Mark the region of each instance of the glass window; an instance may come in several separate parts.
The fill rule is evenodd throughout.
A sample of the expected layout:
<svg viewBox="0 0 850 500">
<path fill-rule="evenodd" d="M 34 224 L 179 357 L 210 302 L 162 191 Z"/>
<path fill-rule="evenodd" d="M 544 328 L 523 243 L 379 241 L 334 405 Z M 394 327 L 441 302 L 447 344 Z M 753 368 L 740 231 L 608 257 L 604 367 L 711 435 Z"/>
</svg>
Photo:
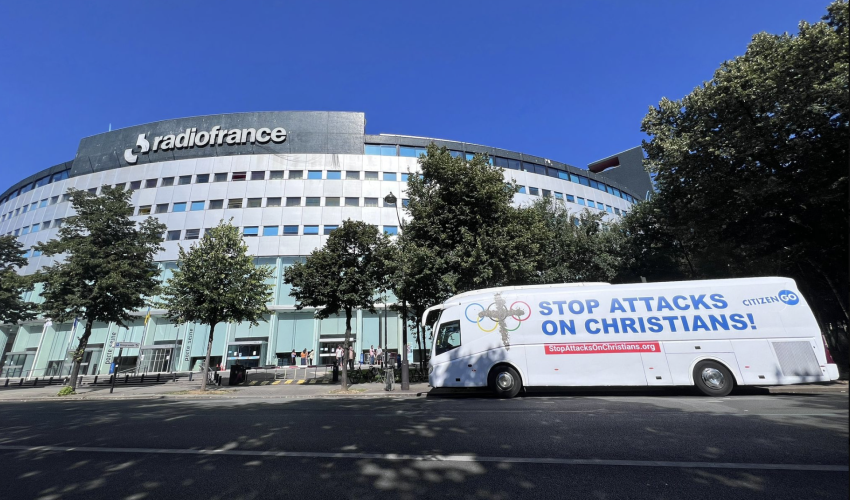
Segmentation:
<svg viewBox="0 0 850 500">
<path fill-rule="evenodd" d="M 578 204 L 583 206 L 586 205 L 585 200 L 584 198 L 580 197 L 577 198 Z"/>
<path fill-rule="evenodd" d="M 30 210 L 35 210 L 37 208 L 38 204 L 38 202 L 33 202 L 30 207 Z"/>
<path fill-rule="evenodd" d="M 578 176 L 579 182 L 580 184 L 586 186 L 590 186 L 589 181 L 586 177 L 582 176 Z"/>
<path fill-rule="evenodd" d="M 593 200 L 587 200 L 587 206 L 588 206 L 592 208 L 596 208 L 595 203 Z"/>
<path fill-rule="evenodd" d="M 543 189 L 542 192 L 542 196 L 545 197 L 552 197 L 551 190 Z"/>
<path fill-rule="evenodd" d="M 69 178 L 69 170 L 64 171 L 53 174 L 51 178 L 51 182 L 55 182 Z"/>
<path fill-rule="evenodd" d="M 166 241 L 176 241 L 180 239 L 181 234 L 181 230 L 170 230 L 172 231 L 167 231 L 166 236 Z"/>
<path fill-rule="evenodd" d="M 416 148 L 416 156 L 418 157 L 423 156 L 427 156 L 427 149 L 425 148 Z"/>
<path fill-rule="evenodd" d="M 188 240 L 195 240 L 199 239 L 200 233 L 200 229 L 187 229 L 185 235 L 185 239 Z"/>
<path fill-rule="evenodd" d="M 557 192 L 554 193 L 555 199 L 559 200 L 563 200 L 564 198 L 563 193 Z"/>
<path fill-rule="evenodd" d="M 155 213 L 159 214 L 162 213 L 167 213 L 168 211 L 169 206 L 168 202 L 163 204 L 157 204 L 155 208 Z"/>
<path fill-rule="evenodd" d="M 227 208 L 230 209 L 238 208 L 242 208 L 243 204 L 243 199 L 239 198 L 241 199 L 229 199 L 228 202 Z"/>
<path fill-rule="evenodd" d="M 323 233 L 324 235 L 328 235 L 334 230 L 338 228 L 338 225 L 324 225 L 323 229 Z"/>
<path fill-rule="evenodd" d="M 303 171 L 290 171 L 289 174 L 289 179 L 303 179 Z"/>
<path fill-rule="evenodd" d="M 38 232 L 40 228 L 40 224 L 38 223 L 36 223 L 32 225 L 32 233 Z"/>
<path fill-rule="evenodd" d="M 365 180 L 378 180 L 379 177 L 378 172 L 372 171 L 366 171 L 365 174 Z"/>
<path fill-rule="evenodd" d="M 539 190 L 537 187 L 533 187 L 529 186 L 529 194 L 531 195 L 538 196 L 539 194 Z"/>
<path fill-rule="evenodd" d="M 320 206 L 320 197 L 306 197 L 305 204 L 305 206 L 310 207 L 316 207 Z"/>
<path fill-rule="evenodd" d="M 247 172 L 234 172 L 231 177 L 231 181 L 245 181 L 247 178 Z"/>
<path fill-rule="evenodd" d="M 145 206 L 139 206 L 138 211 L 137 215 L 150 215 L 152 207 L 149 205 Z"/>
<path fill-rule="evenodd" d="M 58 195 L 56 196 L 51 197 L 50 201 L 50 205 L 52 205 L 58 203 L 59 199 L 59 197 Z"/>
<path fill-rule="evenodd" d="M 368 155 L 380 155 L 381 153 L 381 149 L 380 145 L 374 145 L 366 144 L 365 147 L 365 154 Z"/>
<path fill-rule="evenodd" d="M 258 208 L 262 206 L 262 198 L 248 198 L 247 204 L 247 208 Z"/>
<path fill-rule="evenodd" d="M 258 236 L 259 232 L 259 230 L 258 226 L 248 226 L 243 228 L 243 236 L 248 237 L 254 237 Z"/>
<path fill-rule="evenodd" d="M 48 199 L 42 199 L 39 204 L 39 208 L 46 207 L 48 204 Z"/>
<path fill-rule="evenodd" d="M 283 228 L 283 235 L 287 236 L 298 235 L 298 230 L 299 226 L 297 225 L 284 225 Z"/>
<path fill-rule="evenodd" d="M 614 209 L 614 213 L 617 215 L 621 215 L 621 212 L 619 208 L 615 207 Z"/>
<path fill-rule="evenodd" d="M 268 199 L 267 197 L 267 202 L 266 206 L 269 207 L 280 207 L 281 205 L 281 201 L 282 201 L 281 197 L 269 197 Z"/>
<path fill-rule="evenodd" d="M 262 235 L 265 236 L 278 236 L 279 234 L 279 227 L 277 226 L 264 226 Z"/>
<path fill-rule="evenodd" d="M 524 194 L 526 194 L 526 188 L 527 187 L 518 185 L 517 188 L 517 193 Z"/>
<path fill-rule="evenodd" d="M 402 199 L 402 206 L 404 207 L 408 207 L 410 199 Z"/>
<path fill-rule="evenodd" d="M 557 170 L 557 175 L 559 179 L 570 181 L 570 178 L 568 173 L 563 171 Z"/>
<path fill-rule="evenodd" d="M 286 197 L 286 206 L 301 206 L 301 198 L 299 197 Z"/>
<path fill-rule="evenodd" d="M 340 180 L 341 178 L 342 172 L 340 171 L 327 171 L 326 175 L 326 179 L 331 180 Z"/>
<path fill-rule="evenodd" d="M 64 218 L 59 218 L 54 221 L 54 228 L 61 228 L 64 222 Z"/>
<path fill-rule="evenodd" d="M 579 183 L 579 176 L 575 174 L 570 173 L 569 176 L 569 180 L 574 183 Z"/>
<path fill-rule="evenodd" d="M 378 207 L 378 198 L 375 198 L 368 197 L 364 198 L 364 207 Z"/>
<path fill-rule="evenodd" d="M 284 179 L 284 171 L 272 171 L 271 170 L 269 179 L 272 180 L 280 180 Z"/>
<path fill-rule="evenodd" d="M 382 145 L 381 148 L 381 156 L 396 156 L 397 154 L 397 147 L 394 145 Z"/>
<path fill-rule="evenodd" d="M 449 152 L 452 157 L 454 158 L 458 158 L 463 156 L 463 153 L 459 151 L 450 150 Z"/>
<path fill-rule="evenodd" d="M 384 229 L 384 233 L 390 235 L 397 235 L 398 233 L 398 227 L 396 226 L 386 226 L 385 224 Z"/>
<path fill-rule="evenodd" d="M 349 180 L 359 180 L 360 178 L 360 172 L 358 171 L 346 171 L 346 179 Z"/>
<path fill-rule="evenodd" d="M 210 178 L 209 174 L 197 174 L 195 182 L 198 183 L 209 183 Z"/>
<path fill-rule="evenodd" d="M 340 198 L 338 197 L 326 197 L 325 200 L 325 206 L 332 207 L 339 207 L 340 205 Z"/>
<path fill-rule="evenodd" d="M 265 180 L 265 176 L 266 172 L 264 171 L 252 171 L 251 174 L 251 180 Z"/>
<path fill-rule="evenodd" d="M 468 161 L 472 160 L 474 157 L 474 153 L 465 153 L 465 159 Z"/>
<path fill-rule="evenodd" d="M 228 174 L 226 173 L 215 173 L 214 176 L 214 182 L 226 182 L 227 180 Z"/>
<path fill-rule="evenodd" d="M 89 188 L 87 191 L 88 193 L 93 194 L 97 194 L 97 188 L 95 187 L 93 188 Z"/>
<path fill-rule="evenodd" d="M 493 157 L 494 163 L 494 165 L 501 168 L 506 169 L 510 168 L 509 166 L 508 159 L 506 158 L 500 157 L 496 156 L 498 157 Z"/>
<path fill-rule="evenodd" d="M 15 229 L 13 234 L 15 235 L 13 236 L 18 236 L 19 234 L 20 229 Z"/>
<path fill-rule="evenodd" d="M 318 235 L 319 233 L 319 226 L 317 225 L 305 225 L 304 228 L 304 235 Z"/>
<path fill-rule="evenodd" d="M 613 210 L 613 209 L 610 205 L 606 205 L 606 211 L 610 213 L 614 213 Z"/>
<path fill-rule="evenodd" d="M 404 182 L 408 182 L 409 174 L 407 173 L 402 173 L 400 174 L 401 178 L 401 181 Z"/>
<path fill-rule="evenodd" d="M 310 170 L 312 171 L 308 171 L 308 179 L 322 179 L 322 171 Z"/>
<path fill-rule="evenodd" d="M 130 182 L 130 190 L 137 190 L 141 188 L 141 181 L 134 181 Z"/>
<path fill-rule="evenodd" d="M 416 152 L 416 148 L 412 147 L 400 146 L 399 149 L 399 156 L 404 157 L 418 157 L 417 153 Z"/>
<path fill-rule="evenodd" d="M 158 179 L 147 179 L 145 182 L 144 187 L 147 188 L 153 188 L 157 187 Z"/>
<path fill-rule="evenodd" d="M 42 252 L 33 248 L 32 251 L 32 257 L 38 257 L 42 255 Z"/>
<path fill-rule="evenodd" d="M 345 197 L 345 206 L 359 206 L 359 198 L 357 197 Z"/>
<path fill-rule="evenodd" d="M 118 183 L 113 187 L 123 190 L 125 190 L 126 186 L 126 183 Z"/>
<path fill-rule="evenodd" d="M 161 180 L 161 182 L 160 186 L 163 187 L 173 186 L 174 184 L 174 177 L 166 177 Z"/>
<path fill-rule="evenodd" d="M 436 341 L 435 354 L 438 355 L 455 349 L 461 345 L 461 337 L 460 324 L 457 320 L 444 323 L 440 325 Z"/>
<path fill-rule="evenodd" d="M 205 205 L 205 201 L 192 201 L 190 207 L 190 211 L 199 211 L 204 210 Z"/>
<path fill-rule="evenodd" d="M 605 185 L 606 191 L 610 194 L 615 194 L 615 192 L 614 188 L 608 185 Z"/>
<path fill-rule="evenodd" d="M 182 176 L 179 176 L 178 183 L 178 185 L 187 185 L 191 183 L 192 176 L 190 175 L 186 175 Z"/>
<path fill-rule="evenodd" d="M 223 200 L 219 199 L 220 200 L 210 200 L 209 205 L 209 209 L 213 210 L 214 209 L 222 209 L 223 207 Z"/>
<path fill-rule="evenodd" d="M 383 172 L 383 180 L 386 181 L 396 181 L 397 177 L 396 173 L 387 172 Z"/>
<path fill-rule="evenodd" d="M 172 212 L 185 212 L 187 203 L 185 202 L 180 202 L 178 203 L 174 203 L 172 208 Z"/>
<path fill-rule="evenodd" d="M 45 230 L 50 228 L 51 226 L 51 221 L 47 220 L 49 221 L 44 221 L 42 224 L 42 229 Z"/>
<path fill-rule="evenodd" d="M 575 203 L 575 199 L 574 195 L 568 194 L 566 194 L 566 200 L 571 203 Z"/>
</svg>

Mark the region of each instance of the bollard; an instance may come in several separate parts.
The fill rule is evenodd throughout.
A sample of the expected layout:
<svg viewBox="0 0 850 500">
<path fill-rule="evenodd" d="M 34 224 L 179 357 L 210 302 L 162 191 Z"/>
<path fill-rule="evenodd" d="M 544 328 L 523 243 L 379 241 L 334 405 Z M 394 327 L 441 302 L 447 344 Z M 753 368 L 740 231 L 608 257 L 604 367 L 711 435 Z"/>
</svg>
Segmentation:
<svg viewBox="0 0 850 500">
<path fill-rule="evenodd" d="M 49 378 L 48 385 L 52 385 L 53 379 L 55 377 L 50 376 L 52 377 Z"/>
<path fill-rule="evenodd" d="M 144 383 L 145 374 L 142 374 L 141 379 L 141 383 Z"/>
<path fill-rule="evenodd" d="M 5 384 L 4 388 L 5 387 L 8 387 L 9 383 L 9 378 L 7 377 Z"/>
<path fill-rule="evenodd" d="M 21 377 L 19 384 L 19 386 L 22 386 L 23 384 L 24 379 L 22 378 Z"/>
<path fill-rule="evenodd" d="M 98 376 L 100 375 L 96 375 L 94 378 L 93 385 L 97 385 Z"/>
<path fill-rule="evenodd" d="M 128 383 L 129 379 L 129 374 L 125 374 L 125 382 L 124 382 L 125 384 Z"/>
<path fill-rule="evenodd" d="M 193 381 L 193 373 L 195 372 L 190 372 L 189 375 L 189 380 L 190 382 Z"/>
<path fill-rule="evenodd" d="M 33 386 L 35 386 L 33 387 L 37 386 L 38 382 L 38 378 L 35 378 Z"/>
<path fill-rule="evenodd" d="M 156 381 L 157 383 L 160 382 L 160 373 L 157 373 Z"/>
<path fill-rule="evenodd" d="M 172 372 L 172 382 L 176 382 L 176 373 L 174 372 Z"/>
</svg>

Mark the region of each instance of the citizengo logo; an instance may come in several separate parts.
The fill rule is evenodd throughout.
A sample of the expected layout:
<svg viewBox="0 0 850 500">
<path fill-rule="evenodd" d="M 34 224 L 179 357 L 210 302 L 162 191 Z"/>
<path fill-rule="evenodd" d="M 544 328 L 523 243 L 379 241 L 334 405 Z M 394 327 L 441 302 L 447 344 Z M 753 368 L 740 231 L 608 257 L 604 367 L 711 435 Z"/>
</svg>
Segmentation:
<svg viewBox="0 0 850 500">
<path fill-rule="evenodd" d="M 287 132 L 283 127 L 269 128 L 223 129 L 219 126 L 215 126 L 209 131 L 199 131 L 195 128 L 186 129 L 185 132 L 175 135 L 155 136 L 152 144 L 148 141 L 145 134 L 139 134 L 135 147 L 126 149 L 123 157 L 129 164 L 137 163 L 139 154 L 151 152 L 218 145 L 236 145 L 250 143 L 264 144 L 269 142 L 278 143 L 284 142 L 287 137 Z M 137 147 L 139 151 L 135 153 Z"/>
<path fill-rule="evenodd" d="M 787 290 L 783 290 L 778 293 L 778 297 L 780 301 L 788 305 L 795 305 L 799 303 L 799 296 L 794 292 Z"/>
</svg>

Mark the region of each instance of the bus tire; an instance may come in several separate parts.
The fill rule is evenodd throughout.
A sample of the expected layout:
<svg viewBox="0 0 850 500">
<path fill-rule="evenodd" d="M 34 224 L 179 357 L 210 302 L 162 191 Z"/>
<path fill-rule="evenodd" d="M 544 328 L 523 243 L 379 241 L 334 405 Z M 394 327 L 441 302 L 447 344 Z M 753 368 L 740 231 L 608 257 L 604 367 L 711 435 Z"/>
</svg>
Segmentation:
<svg viewBox="0 0 850 500">
<path fill-rule="evenodd" d="M 497 397 L 507 399 L 515 397 L 519 393 L 522 388 L 522 381 L 519 375 L 515 369 L 507 365 L 499 365 L 490 370 L 488 385 Z"/>
<path fill-rule="evenodd" d="M 705 360 L 697 363 L 694 369 L 693 376 L 695 387 L 704 395 L 714 397 L 720 397 L 727 396 L 732 390 L 734 386 L 734 377 L 726 366 L 718 362 L 709 360 Z"/>
</svg>

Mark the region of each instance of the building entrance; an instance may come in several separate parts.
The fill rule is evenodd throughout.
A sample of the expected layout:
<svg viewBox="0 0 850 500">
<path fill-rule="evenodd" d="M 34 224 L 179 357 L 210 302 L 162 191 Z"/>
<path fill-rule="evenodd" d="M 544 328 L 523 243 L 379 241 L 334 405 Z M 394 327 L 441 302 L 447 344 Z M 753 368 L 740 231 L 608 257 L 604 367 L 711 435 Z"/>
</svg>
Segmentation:
<svg viewBox="0 0 850 500">
<path fill-rule="evenodd" d="M 142 346 L 139 367 L 139 373 L 149 373 L 168 372 L 171 370 L 174 348 L 173 344 L 166 346 Z"/>
<path fill-rule="evenodd" d="M 265 364 L 267 341 L 239 341 L 237 342 L 232 342 L 228 344 L 225 370 L 229 369 L 232 365 L 237 364 L 247 367 L 256 367 Z"/>
</svg>

